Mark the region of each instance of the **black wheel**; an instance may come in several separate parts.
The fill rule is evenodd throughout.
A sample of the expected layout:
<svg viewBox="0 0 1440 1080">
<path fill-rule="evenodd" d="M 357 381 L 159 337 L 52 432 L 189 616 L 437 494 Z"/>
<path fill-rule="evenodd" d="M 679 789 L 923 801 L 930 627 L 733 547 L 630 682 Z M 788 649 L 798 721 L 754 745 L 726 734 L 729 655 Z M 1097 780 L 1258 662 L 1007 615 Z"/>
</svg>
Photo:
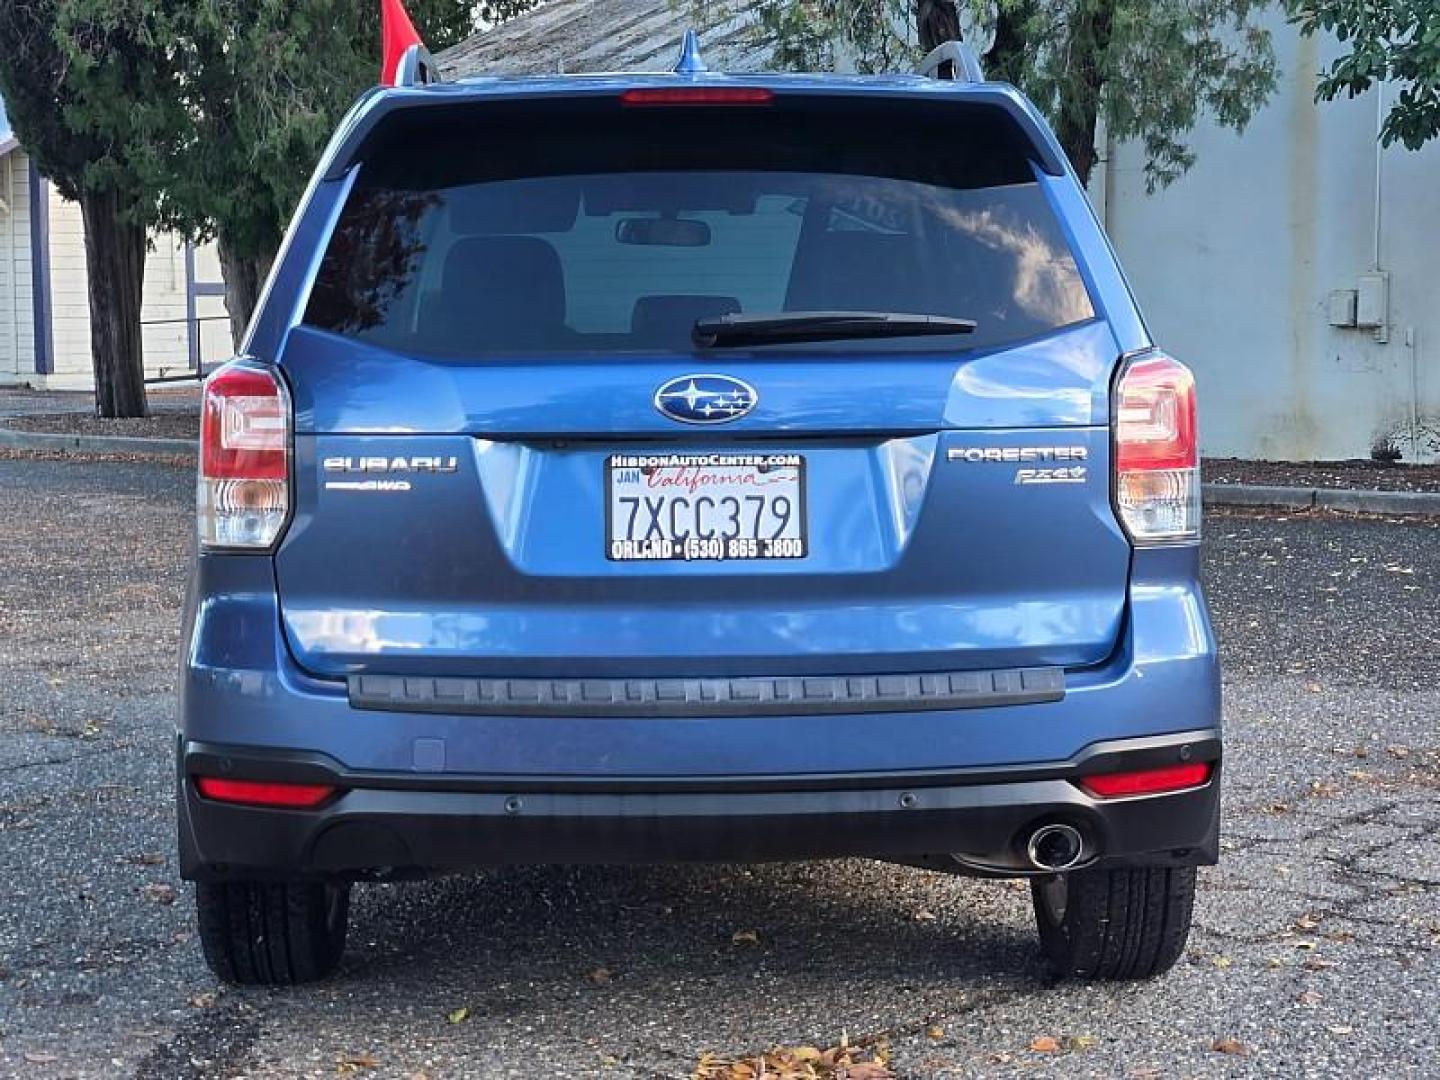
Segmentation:
<svg viewBox="0 0 1440 1080">
<path fill-rule="evenodd" d="M 299 882 L 225 882 L 196 884 L 196 897 L 199 933 L 205 960 L 215 975 L 226 982 L 242 984 L 292 985 L 322 979 L 336 968 L 343 952 L 347 927 L 350 890 L 349 883 Z"/>
<path fill-rule="evenodd" d="M 1032 879 L 1032 895 L 1042 948 L 1052 969 L 1061 976 L 1092 980 L 1145 979 L 1167 972 L 1183 953 L 1191 923 L 1197 873 L 1194 866 L 1166 869 L 1084 870 Z"/>
</svg>

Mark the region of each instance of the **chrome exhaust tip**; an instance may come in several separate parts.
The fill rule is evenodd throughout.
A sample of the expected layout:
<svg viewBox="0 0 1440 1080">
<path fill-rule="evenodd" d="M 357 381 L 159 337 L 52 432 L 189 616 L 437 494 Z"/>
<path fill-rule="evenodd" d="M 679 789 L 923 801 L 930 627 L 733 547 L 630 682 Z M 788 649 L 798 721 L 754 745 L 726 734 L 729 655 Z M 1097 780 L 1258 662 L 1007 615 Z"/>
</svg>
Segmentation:
<svg viewBox="0 0 1440 1080">
<path fill-rule="evenodd" d="M 1085 856 L 1083 836 L 1075 827 L 1064 823 L 1049 823 L 1038 828 L 1030 835 L 1026 848 L 1029 860 L 1035 868 L 1048 872 L 1058 872 L 1068 870 L 1078 865 Z"/>
</svg>

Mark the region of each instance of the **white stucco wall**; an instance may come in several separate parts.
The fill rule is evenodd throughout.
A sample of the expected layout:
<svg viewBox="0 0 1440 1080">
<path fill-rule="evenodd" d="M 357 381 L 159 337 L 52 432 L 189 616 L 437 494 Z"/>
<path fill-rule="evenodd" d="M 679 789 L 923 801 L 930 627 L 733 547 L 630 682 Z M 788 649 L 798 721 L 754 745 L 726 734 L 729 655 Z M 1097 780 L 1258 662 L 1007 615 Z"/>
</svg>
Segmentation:
<svg viewBox="0 0 1440 1080">
<path fill-rule="evenodd" d="M 1192 134 L 1199 162 L 1183 179 L 1153 197 L 1144 193 L 1143 150 L 1131 144 L 1114 147 L 1112 160 L 1092 178 L 1092 191 L 1156 340 L 1194 368 L 1201 387 L 1203 451 L 1210 455 L 1300 459 L 1366 457 L 1376 443 L 1388 440 L 1409 460 L 1434 460 L 1440 452 L 1440 144 L 1412 152 L 1398 146 L 1380 152 L 1376 139 L 1377 91 L 1352 101 L 1313 104 L 1316 76 L 1338 51 L 1333 42 L 1302 38 L 1278 17 L 1271 21 L 1282 74 L 1276 94 L 1242 135 L 1207 124 Z M 1381 160 L 1380 268 L 1390 273 L 1388 343 L 1377 342 L 1371 330 L 1333 328 L 1327 324 L 1327 298 L 1332 290 L 1352 288 L 1374 265 L 1377 152 Z"/>
</svg>

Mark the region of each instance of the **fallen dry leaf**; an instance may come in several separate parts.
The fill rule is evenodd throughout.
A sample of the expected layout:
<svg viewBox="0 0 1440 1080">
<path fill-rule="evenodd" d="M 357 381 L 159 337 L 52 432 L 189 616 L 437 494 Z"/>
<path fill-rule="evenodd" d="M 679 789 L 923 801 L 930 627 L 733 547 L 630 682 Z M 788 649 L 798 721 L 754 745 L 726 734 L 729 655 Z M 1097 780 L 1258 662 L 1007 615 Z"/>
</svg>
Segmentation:
<svg viewBox="0 0 1440 1080">
<path fill-rule="evenodd" d="M 931 922 L 936 920 L 936 915 L 925 909 L 920 909 L 915 912 L 913 918 L 918 922 Z"/>
<path fill-rule="evenodd" d="M 217 994 L 212 991 L 207 991 L 194 994 L 188 998 L 188 1003 L 191 1007 L 200 1008 L 208 1008 L 215 1005 L 217 998 Z"/>
<path fill-rule="evenodd" d="M 1242 1056 L 1248 1055 L 1249 1051 L 1245 1044 L 1234 1038 L 1215 1039 L 1211 1046 L 1212 1051 L 1231 1055 Z"/>
<path fill-rule="evenodd" d="M 168 906 L 174 903 L 177 897 L 176 889 L 168 883 L 151 882 L 145 885 L 142 890 L 145 897 L 153 902 Z"/>
<path fill-rule="evenodd" d="M 58 1061 L 58 1056 L 52 1053 L 33 1051 L 28 1051 L 23 1054 L 24 1059 L 27 1063 L 39 1065 L 53 1063 Z"/>
<path fill-rule="evenodd" d="M 1067 1036 L 1066 1043 L 1069 1049 L 1076 1050 L 1084 1050 L 1098 1045 L 1099 1040 L 1096 1037 L 1088 1035 Z"/>
<path fill-rule="evenodd" d="M 447 1013 L 447 1021 L 452 1024 L 458 1024 L 464 1022 L 470 1016 L 470 1010 L 468 1006 L 461 1006 Z"/>
<path fill-rule="evenodd" d="M 1311 990 L 1307 990 L 1297 995 L 1296 1001 L 1301 1004 L 1312 1007 L 1317 1005 L 1323 1000 L 1322 995 L 1315 991 Z"/>
<path fill-rule="evenodd" d="M 1297 929 L 1306 931 L 1315 929 L 1319 924 L 1319 918 L 1308 914 L 1299 917 L 1294 924 Z"/>
<path fill-rule="evenodd" d="M 1043 1053 L 1055 1053 L 1061 1049 L 1059 1041 L 1051 1036 L 1037 1036 L 1031 1040 L 1028 1047 L 1032 1052 Z"/>
<path fill-rule="evenodd" d="M 692 1074 L 692 1080 L 894 1080 L 894 1074 L 883 1058 L 884 1050 L 879 1044 L 868 1050 L 850 1046 L 847 1038 L 838 1045 L 824 1051 L 812 1046 L 787 1047 L 777 1046 L 762 1054 L 729 1059 L 709 1051 L 700 1057 Z"/>
<path fill-rule="evenodd" d="M 1355 1029 L 1351 1026 L 1347 1025 L 1329 1025 L 1326 1030 L 1334 1035 L 1343 1036 L 1353 1034 Z"/>
<path fill-rule="evenodd" d="M 587 978 L 593 983 L 600 985 L 608 983 L 613 980 L 613 972 L 602 966 L 594 969 L 587 974 Z"/>
<path fill-rule="evenodd" d="M 371 1054 L 360 1054 L 344 1055 L 337 1059 L 338 1070 L 344 1073 L 348 1073 L 376 1068 L 381 1062 Z"/>
<path fill-rule="evenodd" d="M 925 1035 L 932 1040 L 938 1040 L 944 1038 L 944 1029 L 937 1025 L 928 1025 L 925 1030 Z"/>
<path fill-rule="evenodd" d="M 759 944 L 759 939 L 758 932 L 754 930 L 743 929 L 735 931 L 732 935 L 732 944 Z"/>
</svg>

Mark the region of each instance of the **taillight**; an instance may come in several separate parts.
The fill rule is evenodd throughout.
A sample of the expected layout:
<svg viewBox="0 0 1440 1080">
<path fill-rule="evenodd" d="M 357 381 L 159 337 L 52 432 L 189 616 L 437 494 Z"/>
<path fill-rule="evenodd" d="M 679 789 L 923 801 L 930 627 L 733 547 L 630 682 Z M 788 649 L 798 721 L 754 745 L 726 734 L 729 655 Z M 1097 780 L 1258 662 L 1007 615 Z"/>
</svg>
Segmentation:
<svg viewBox="0 0 1440 1080">
<path fill-rule="evenodd" d="M 209 799 L 241 805 L 281 808 L 315 808 L 336 792 L 334 786 L 283 782 L 263 782 L 211 777 L 196 777 L 194 782 L 200 794 Z"/>
<path fill-rule="evenodd" d="M 1111 798 L 1169 793 L 1202 786 L 1209 781 L 1212 769 L 1211 763 L 1189 763 L 1141 770 L 1101 774 L 1082 778 L 1077 782 L 1087 793 L 1100 798 Z"/>
<path fill-rule="evenodd" d="M 1194 378 L 1185 366 L 1163 353 L 1151 353 L 1129 360 L 1116 383 L 1113 404 L 1115 499 L 1120 520 L 1134 543 L 1145 544 L 1195 540 L 1200 536 L 1201 496 Z"/>
<path fill-rule="evenodd" d="M 233 363 L 219 369 L 205 383 L 202 411 L 197 503 L 199 541 L 203 548 L 269 549 L 279 537 L 289 514 L 290 403 L 284 384 L 268 369 Z"/>
</svg>

